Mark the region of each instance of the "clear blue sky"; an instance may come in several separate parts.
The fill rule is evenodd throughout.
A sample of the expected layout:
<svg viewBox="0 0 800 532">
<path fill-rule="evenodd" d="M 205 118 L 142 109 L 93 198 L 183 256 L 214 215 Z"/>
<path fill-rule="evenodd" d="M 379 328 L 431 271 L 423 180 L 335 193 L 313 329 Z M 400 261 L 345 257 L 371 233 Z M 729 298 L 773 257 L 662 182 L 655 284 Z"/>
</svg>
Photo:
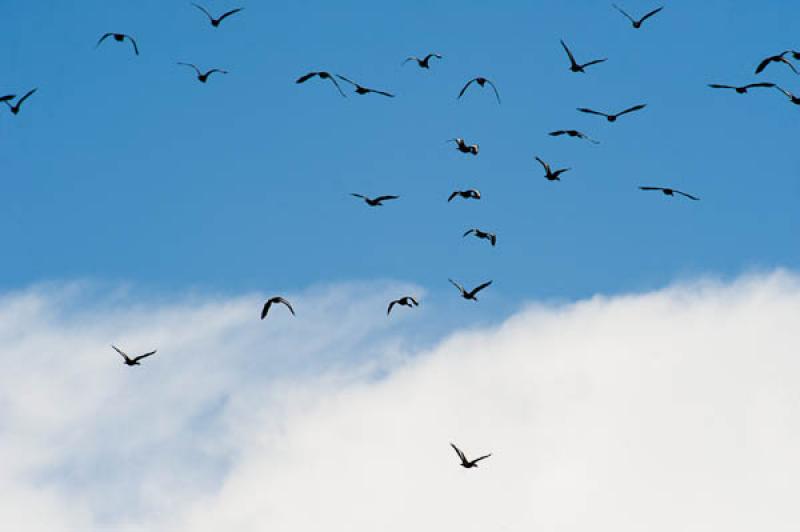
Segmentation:
<svg viewBox="0 0 800 532">
<path fill-rule="evenodd" d="M 0 230 L 3 244 L 0 289 L 7 290 L 42 281 L 84 279 L 131 283 L 154 290 L 287 291 L 334 281 L 395 279 L 422 284 L 433 294 L 455 296 L 448 276 L 470 285 L 494 278 L 493 299 L 568 298 L 649 288 L 697 273 L 731 275 L 756 268 L 799 267 L 800 110 L 771 89 L 743 96 L 705 88 L 706 82 L 747 83 L 761 57 L 800 45 L 795 4 L 781 0 L 673 2 L 637 32 L 606 2 L 436 2 L 205 2 L 215 12 L 242 5 L 247 9 L 215 30 L 187 1 L 87 1 L 80 2 L 17 2 L 0 21 L 1 93 L 40 88 L 17 116 L 0 112 Z M 325 83 L 293 84 L 299 74 L 323 68 L 397 95 L 397 99 L 352 95 L 344 100 Z M 575 112 L 580 105 L 610 111 L 645 102 L 649 108 L 614 124 Z M 494 79 L 504 100 L 499 107 L 489 92 L 471 90 L 461 102 L 455 98 L 464 82 L 478 74 Z M 579 59 L 610 58 L 584 75 L 570 73 L 558 39 L 568 42 Z M 639 184 L 669 185 L 697 194 L 703 201 L 695 203 L 637 191 Z M 139 42 L 141 57 L 111 40 L 95 50 L 96 39 L 107 30 L 131 33 Z M 177 60 L 230 70 L 201 86 Z M 770 66 L 763 77 L 800 93 L 800 78 L 781 66 Z M 572 169 L 559 184 L 545 181 L 533 155 Z M 399 194 L 402 200 L 372 210 L 348 194 Z M 461 155 L 443 141 L 457 135 L 482 145 L 479 157 Z M 599 146 L 545 134 L 559 128 L 577 128 L 602 141 Z M 401 60 L 430 50 L 446 56 L 425 72 Z M 445 201 L 452 189 L 478 187 L 485 198 L 479 202 Z M 460 236 L 470 226 L 497 232 L 498 246 Z M 627 11 L 641 13 L 660 4 L 621 0 Z"/>
</svg>

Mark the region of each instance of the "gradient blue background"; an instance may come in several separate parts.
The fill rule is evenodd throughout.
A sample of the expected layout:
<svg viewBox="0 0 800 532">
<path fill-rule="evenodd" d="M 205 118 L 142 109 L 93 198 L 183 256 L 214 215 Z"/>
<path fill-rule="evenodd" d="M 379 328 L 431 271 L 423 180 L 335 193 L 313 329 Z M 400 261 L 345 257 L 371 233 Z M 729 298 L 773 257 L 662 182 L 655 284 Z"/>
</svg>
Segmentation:
<svg viewBox="0 0 800 532">
<path fill-rule="evenodd" d="M 51 280 L 91 279 L 133 283 L 153 290 L 282 291 L 335 281 L 395 279 L 422 284 L 434 295 L 457 296 L 445 279 L 453 276 L 468 285 L 495 279 L 485 298 L 508 304 L 531 298 L 574 298 L 596 293 L 647 289 L 695 274 L 733 275 L 754 269 L 799 266 L 800 110 L 772 89 L 745 95 L 706 89 L 707 82 L 747 83 L 761 57 L 799 45 L 796 4 L 782 1 L 671 2 L 638 32 L 605 1 L 489 2 L 203 2 L 215 13 L 241 5 L 247 8 L 215 30 L 189 2 L 88 0 L 80 2 L 15 2 L 0 21 L 0 93 L 40 88 L 16 117 L 0 112 L 1 235 L 0 290 Z M 326 83 L 293 84 L 298 75 L 319 68 L 341 73 L 368 86 L 397 93 L 395 100 L 372 96 L 342 98 Z M 610 111 L 645 102 L 649 108 L 613 124 L 574 111 L 579 105 Z M 459 102 L 455 97 L 464 82 L 479 74 L 495 80 L 504 100 L 499 107 L 489 91 L 472 90 Z M 700 195 L 698 204 L 637 191 L 638 184 L 670 185 Z M 610 58 L 584 75 L 570 73 L 558 39 L 567 40 L 579 60 Z M 142 56 L 110 40 L 96 50 L 95 41 L 106 31 L 128 32 L 138 39 Z M 203 86 L 177 60 L 231 70 Z M 760 76 L 800 93 L 800 78 L 778 64 Z M 534 156 L 574 169 L 559 183 L 546 182 Z M 402 200 L 371 210 L 348 193 L 399 194 Z M 603 142 L 598 146 L 545 134 L 559 128 L 578 128 Z M 482 145 L 478 158 L 461 155 L 443 141 L 457 135 Z M 478 187 L 485 197 L 481 202 L 445 202 L 451 189 Z M 446 56 L 427 72 L 401 60 L 430 51 Z M 474 226 L 498 232 L 498 246 L 460 236 Z M 621 5 L 638 15 L 660 4 L 628 0 Z"/>
</svg>

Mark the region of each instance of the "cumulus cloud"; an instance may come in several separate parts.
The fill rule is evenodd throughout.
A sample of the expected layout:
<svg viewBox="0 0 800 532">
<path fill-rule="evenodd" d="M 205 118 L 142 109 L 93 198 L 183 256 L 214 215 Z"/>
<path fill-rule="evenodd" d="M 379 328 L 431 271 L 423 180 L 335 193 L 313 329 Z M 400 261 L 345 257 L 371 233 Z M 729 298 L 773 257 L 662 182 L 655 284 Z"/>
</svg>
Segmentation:
<svg viewBox="0 0 800 532">
<path fill-rule="evenodd" d="M 800 311 L 800 279 L 789 273 L 774 273 L 726 283 L 688 282 L 653 293 L 603 297 L 562 305 L 531 304 L 496 326 L 451 332 L 429 348 L 400 348 L 418 323 L 435 321 L 435 314 L 425 309 L 388 321 L 383 313 L 386 300 L 414 287 L 383 284 L 319 287 L 291 296 L 303 320 L 277 314 L 268 324 L 256 320 L 262 295 L 234 297 L 195 296 L 175 302 L 137 301 L 127 292 L 95 300 L 86 286 L 39 287 L 0 298 L 0 490 L 0 514 L 8 530 L 57 532 L 94 530 L 186 532 L 287 530 L 402 531 L 417 529 L 473 531 L 497 530 L 632 531 L 795 529 L 794 491 L 800 472 L 799 340 L 793 329 Z M 107 345 L 115 341 L 133 352 L 159 347 L 159 354 L 137 369 L 124 367 Z M 470 455 L 493 453 L 477 470 L 462 470 L 447 443 L 454 441 Z"/>
</svg>

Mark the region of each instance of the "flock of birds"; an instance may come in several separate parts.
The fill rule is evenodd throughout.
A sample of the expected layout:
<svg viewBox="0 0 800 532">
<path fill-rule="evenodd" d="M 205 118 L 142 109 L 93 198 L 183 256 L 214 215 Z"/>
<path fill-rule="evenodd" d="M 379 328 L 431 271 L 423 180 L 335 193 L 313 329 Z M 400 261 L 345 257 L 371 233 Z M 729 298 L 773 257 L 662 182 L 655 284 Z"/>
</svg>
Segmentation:
<svg viewBox="0 0 800 532">
<path fill-rule="evenodd" d="M 311 71 L 296 79 L 296 84 L 303 84 L 315 78 L 330 83 L 342 97 L 347 97 L 339 81 L 351 86 L 357 95 L 374 94 L 390 98 L 396 96 L 387 91 L 367 87 L 342 75 L 324 71 Z M 747 94 L 749 90 L 757 88 L 774 88 L 788 98 L 792 104 L 800 105 L 800 98 L 779 85 L 769 82 L 756 82 L 738 86 L 714 83 L 707 85 L 713 89 L 732 90 L 739 94 Z M 792 60 L 800 61 L 800 51 L 787 50 L 764 59 L 756 66 L 755 74 L 759 75 L 771 65 L 786 65 L 795 75 L 800 75 Z M 567 44 L 561 39 L 561 44 L 569 62 L 569 70 L 574 73 L 587 73 L 586 69 L 607 62 L 607 58 L 594 59 L 583 63 L 579 62 Z M 460 100 L 472 86 L 482 89 L 490 87 L 498 104 L 502 104 L 499 90 L 492 80 L 479 76 L 466 82 L 456 96 Z M 608 113 L 587 108 L 576 108 L 579 112 L 602 117 L 612 124 L 625 115 L 646 109 L 646 104 L 637 104 L 616 113 Z M 140 51 L 137 41 L 130 34 L 109 32 L 102 35 L 97 42 L 95 49 L 110 39 L 118 43 L 129 42 L 134 54 L 138 56 Z M 1 95 L 0 101 L 6 104 L 12 114 L 17 116 L 24 102 L 37 92 L 37 88 L 33 88 L 17 99 L 15 94 Z M 204 14 L 213 28 L 217 28 L 228 18 L 241 12 L 243 8 L 232 9 L 216 17 L 200 4 L 190 4 Z M 482 283 L 469 290 L 454 280 L 448 280 L 458 290 L 462 298 L 469 301 L 478 301 L 477 294 L 492 285 L 491 280 Z M 636 30 L 641 29 L 644 22 L 661 12 L 665 7 L 659 7 L 648 12 L 640 18 L 635 18 L 613 3 L 613 8 L 626 18 Z M 677 195 L 695 201 L 700 200 L 697 196 L 670 187 L 646 185 L 638 187 L 643 191 L 657 191 L 672 198 Z M 294 317 L 295 311 L 291 303 L 282 296 L 276 296 L 268 299 L 263 305 L 260 316 L 264 321 L 273 305 L 283 305 Z M 214 68 L 204 71 L 192 63 L 180 62 L 176 64 L 193 69 L 200 83 L 206 83 L 213 74 L 228 74 L 225 70 Z M 547 181 L 558 181 L 570 168 L 554 168 L 537 155 L 534 159 L 543 167 Z M 402 66 L 413 61 L 421 69 L 430 69 L 432 59 L 442 60 L 443 56 L 438 53 L 430 53 L 422 57 L 411 56 L 402 61 Z M 400 199 L 395 195 L 384 195 L 372 197 L 357 193 L 350 194 L 362 200 L 370 207 L 384 206 L 384 202 Z M 453 142 L 460 153 L 476 156 L 480 153 L 478 144 L 469 144 L 462 138 L 453 138 L 446 142 Z M 556 130 L 547 134 L 554 137 L 567 136 L 596 144 L 600 143 L 579 130 Z M 112 345 L 127 366 L 139 366 L 142 360 L 155 354 L 156 350 L 132 357 L 117 347 Z M 471 460 L 455 445 L 450 443 L 457 454 L 462 467 L 469 469 L 478 467 L 478 462 L 492 456 L 487 454 Z M 493 233 L 472 227 L 464 233 L 463 237 L 471 236 L 488 241 L 493 248 L 497 243 L 497 236 Z M 413 296 L 405 296 L 388 302 L 387 315 L 397 306 L 413 308 L 420 304 Z M 466 200 L 481 200 L 481 193 L 476 189 L 454 190 L 446 201 L 458 198 Z"/>
</svg>

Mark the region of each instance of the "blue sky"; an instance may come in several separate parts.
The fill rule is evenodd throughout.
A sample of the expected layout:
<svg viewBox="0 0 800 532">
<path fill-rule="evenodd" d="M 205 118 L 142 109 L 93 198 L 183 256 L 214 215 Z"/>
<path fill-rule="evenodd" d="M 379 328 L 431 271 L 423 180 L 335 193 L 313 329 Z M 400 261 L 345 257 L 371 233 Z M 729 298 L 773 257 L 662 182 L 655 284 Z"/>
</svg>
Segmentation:
<svg viewBox="0 0 800 532">
<path fill-rule="evenodd" d="M 471 2 L 405 3 L 327 2 L 243 3 L 245 11 L 212 30 L 202 14 L 183 1 L 85 2 L 79 7 L 58 2 L 20 2 L 0 23 L 4 93 L 39 88 L 18 116 L 0 112 L 0 159 L 4 188 L 0 201 L 0 229 L 4 243 L 0 289 L 8 290 L 43 281 L 81 279 L 131 283 L 157 291 L 290 291 L 330 282 L 393 279 L 424 285 L 431 295 L 456 296 L 447 277 L 472 285 L 487 279 L 496 280 L 485 300 L 512 304 L 530 298 L 570 298 L 663 286 L 674 279 L 709 273 L 728 277 L 752 269 L 798 266 L 800 167 L 797 148 L 799 110 L 771 89 L 744 96 L 705 88 L 706 82 L 747 83 L 761 57 L 799 46 L 792 4 L 781 1 L 674 2 L 637 32 L 606 2 Z M 397 98 L 341 96 L 324 83 L 293 84 L 298 75 L 321 68 L 340 73 L 369 86 L 397 93 Z M 645 102 L 649 108 L 612 124 L 574 111 L 579 105 L 610 111 Z M 495 81 L 504 100 L 499 107 L 489 93 L 473 89 L 459 102 L 455 97 L 464 82 L 479 74 Z M 563 37 L 580 59 L 610 58 L 584 75 L 571 73 L 558 41 Z M 638 184 L 670 185 L 700 195 L 699 204 L 637 191 Z M 107 30 L 131 33 L 139 42 L 141 57 L 111 41 L 94 50 L 96 39 Z M 202 86 L 177 60 L 230 70 Z M 573 168 L 559 184 L 546 182 L 533 156 Z M 399 64 L 405 57 L 432 51 L 446 56 L 429 71 Z M 799 92 L 800 79 L 781 66 L 771 66 L 762 77 Z M 400 194 L 400 201 L 372 210 L 348 194 Z M 577 128 L 602 141 L 599 146 L 545 134 L 557 128 Z M 458 135 L 482 145 L 479 157 L 461 155 L 443 141 Z M 485 198 L 479 202 L 445 202 L 452 189 L 478 187 Z M 497 232 L 498 248 L 460 235 L 472 226 Z M 643 13 L 655 4 L 630 0 L 622 3 L 629 12 Z M 236 5 L 218 1 L 206 3 L 216 13 Z"/>
</svg>

